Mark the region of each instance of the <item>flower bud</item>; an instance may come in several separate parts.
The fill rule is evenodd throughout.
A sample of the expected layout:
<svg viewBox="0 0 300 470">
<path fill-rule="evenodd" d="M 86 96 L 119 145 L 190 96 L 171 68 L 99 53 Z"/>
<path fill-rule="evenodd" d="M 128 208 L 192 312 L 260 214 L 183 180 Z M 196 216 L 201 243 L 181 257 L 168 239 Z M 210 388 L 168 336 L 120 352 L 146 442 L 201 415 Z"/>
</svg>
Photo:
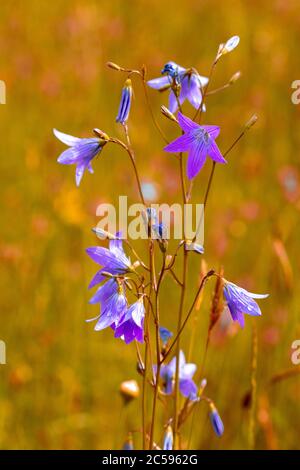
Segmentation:
<svg viewBox="0 0 300 470">
<path fill-rule="evenodd" d="M 129 380 L 121 383 L 120 388 L 120 392 L 126 401 L 129 401 L 139 396 L 139 388 L 138 384 L 136 380 Z"/>
<path fill-rule="evenodd" d="M 125 82 L 124 86 L 122 90 L 121 100 L 118 113 L 116 120 L 116 122 L 118 122 L 122 124 L 125 124 L 128 119 L 129 114 L 131 105 L 132 95 L 132 83 L 130 79 L 128 78 Z"/>
<path fill-rule="evenodd" d="M 109 68 L 119 71 L 123 70 L 122 69 L 120 66 L 112 62 L 107 62 L 107 64 L 106 64 Z"/>
<path fill-rule="evenodd" d="M 245 127 L 247 130 L 251 128 L 257 121 L 258 120 L 258 116 L 254 114 L 245 125 Z"/>
<path fill-rule="evenodd" d="M 163 105 L 162 107 L 161 105 L 161 112 L 164 116 L 172 121 L 176 122 L 177 124 L 178 122 L 178 121 L 174 115 L 175 114 L 171 113 L 167 107 Z"/>
<path fill-rule="evenodd" d="M 211 423 L 215 433 L 218 437 L 221 437 L 223 435 L 224 431 L 224 426 L 220 416 L 214 404 L 212 402 L 210 405 L 211 410 L 210 417 Z"/>
<path fill-rule="evenodd" d="M 230 79 L 228 83 L 231 85 L 235 83 L 241 76 L 241 72 L 239 71 L 235 73 Z"/>
</svg>

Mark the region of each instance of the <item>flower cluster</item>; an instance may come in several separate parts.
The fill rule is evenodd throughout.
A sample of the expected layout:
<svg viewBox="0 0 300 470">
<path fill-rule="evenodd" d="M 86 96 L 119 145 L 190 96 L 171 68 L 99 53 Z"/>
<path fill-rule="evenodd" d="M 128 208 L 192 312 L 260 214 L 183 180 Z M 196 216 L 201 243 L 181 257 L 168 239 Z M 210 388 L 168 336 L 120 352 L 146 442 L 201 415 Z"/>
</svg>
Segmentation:
<svg viewBox="0 0 300 470">
<path fill-rule="evenodd" d="M 134 304 L 128 306 L 125 294 L 124 275 L 134 269 L 124 251 L 120 233 L 117 233 L 115 239 L 110 240 L 109 245 L 109 249 L 102 247 L 91 247 L 86 250 L 88 255 L 97 263 L 103 267 L 95 275 L 90 283 L 89 288 L 93 287 L 98 284 L 103 283 L 90 300 L 90 303 L 95 304 L 99 303 L 101 308 L 100 315 L 88 321 L 97 320 L 95 331 L 110 327 L 114 330 L 116 339 L 120 337 L 128 344 L 134 340 L 143 343 L 144 319 L 145 311 L 142 297 L 137 300 Z"/>
<path fill-rule="evenodd" d="M 233 320 L 244 327 L 245 321 L 244 315 L 259 316 L 262 312 L 254 299 L 264 298 L 268 295 L 253 294 L 223 278 L 223 269 L 218 273 L 213 270 L 201 269 L 201 282 L 189 309 L 185 310 L 188 302 L 187 291 L 188 254 L 191 250 L 203 256 L 204 248 L 197 241 L 197 237 L 190 239 L 184 234 L 174 254 L 170 252 L 166 227 L 162 224 L 158 213 L 144 203 L 145 196 L 137 167 L 136 159 L 129 135 L 130 127 L 128 123 L 132 101 L 134 76 L 142 80 L 145 96 L 153 122 L 167 143 L 164 147 L 165 152 L 178 154 L 183 205 L 192 198 L 193 181 L 202 169 L 208 156 L 213 162 L 205 194 L 205 205 L 209 193 L 216 163 L 227 164 L 225 157 L 258 118 L 252 116 L 243 131 L 226 152 L 222 153 L 216 142 L 221 128 L 216 125 L 201 124 L 212 73 L 220 58 L 235 49 L 239 42 L 237 35 L 219 46 L 208 78 L 199 74 L 195 67 L 185 68 L 172 61 L 164 65 L 159 78 L 146 80 L 146 69 L 129 70 L 109 61 L 109 68 L 128 74 L 121 92 L 121 98 L 116 118 L 124 135 L 124 141 L 108 135 L 99 129 L 94 129 L 95 136 L 90 138 L 77 138 L 54 129 L 55 136 L 69 147 L 57 158 L 60 164 L 76 164 L 76 183 L 78 187 L 86 169 L 93 174 L 92 162 L 106 144 L 117 144 L 126 152 L 133 167 L 139 196 L 143 204 L 142 214 L 147 235 L 147 261 L 143 261 L 126 238 L 125 243 L 131 250 L 133 263 L 124 251 L 121 233 L 110 233 L 101 228 L 93 229 L 99 238 L 109 240 L 108 247 L 94 246 L 86 250 L 89 257 L 101 267 L 90 281 L 89 288 L 98 287 L 89 302 L 100 306 L 99 315 L 86 321 L 95 321 L 95 331 L 111 328 L 115 338 L 120 338 L 127 344 L 136 342 L 138 369 L 143 381 L 142 408 L 142 430 L 143 448 L 155 449 L 162 445 L 164 450 L 178 449 L 179 426 L 185 423 L 199 400 L 209 405 L 209 416 L 215 434 L 219 437 L 223 435 L 224 425 L 213 401 L 203 393 L 207 380 L 203 378 L 197 386 L 195 380 L 196 364 L 187 362 L 180 343 L 186 326 L 195 309 L 199 309 L 204 288 L 209 278 L 216 276 L 218 285 L 213 300 L 217 306 L 218 314 L 211 315 L 208 331 L 208 338 L 223 312 L 224 298 Z M 168 320 L 160 309 L 159 297 L 166 275 L 171 275 L 181 292 L 177 323 L 177 331 L 173 333 L 161 325 Z M 175 140 L 167 139 L 156 120 L 148 96 L 147 86 L 158 91 L 169 90 L 169 108 L 162 107 L 162 114 L 171 121 L 178 136 Z M 156 411 L 159 398 L 166 405 L 166 411 L 172 408 L 173 412 L 164 423 L 165 434 L 162 444 L 156 445 L 155 438 Z M 139 387 L 136 381 L 130 380 L 122 383 L 120 390 L 125 404 L 138 396 Z M 128 436 L 124 448 L 133 450 L 132 433 L 128 429 Z M 183 108 L 187 100 L 194 107 L 192 119 Z M 146 407 L 149 392 L 153 393 L 151 414 Z M 240 75 L 238 71 L 222 89 L 234 84 Z M 177 271 L 175 267 L 177 261 L 182 255 L 183 267 Z M 169 400 L 174 402 L 172 407 L 167 406 Z M 170 361 L 171 351 L 177 351 Z M 160 256 L 162 263 L 155 263 Z M 186 399 L 180 401 L 180 394 Z M 146 343 L 142 347 L 138 343 Z"/>
</svg>

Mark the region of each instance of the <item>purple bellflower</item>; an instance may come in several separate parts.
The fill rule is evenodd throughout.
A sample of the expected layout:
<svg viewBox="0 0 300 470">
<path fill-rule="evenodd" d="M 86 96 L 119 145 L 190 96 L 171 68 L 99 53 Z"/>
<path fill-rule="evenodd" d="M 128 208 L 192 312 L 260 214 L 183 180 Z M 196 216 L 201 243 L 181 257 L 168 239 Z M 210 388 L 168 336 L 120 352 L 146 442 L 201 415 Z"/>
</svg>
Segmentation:
<svg viewBox="0 0 300 470">
<path fill-rule="evenodd" d="M 127 79 L 122 90 L 121 100 L 120 102 L 118 114 L 116 120 L 116 122 L 118 122 L 122 124 L 125 124 L 128 118 L 130 110 L 132 97 L 132 89 L 131 80 Z"/>
<path fill-rule="evenodd" d="M 87 169 L 90 173 L 93 173 L 91 162 L 100 152 L 109 139 L 108 136 L 100 131 L 94 130 L 98 137 L 91 138 L 80 138 L 65 134 L 55 129 L 53 131 L 55 136 L 63 143 L 70 147 L 70 148 L 66 150 L 59 156 L 57 161 L 62 164 L 76 164 L 76 185 L 79 186 L 85 170 Z M 100 135 L 98 136 L 98 131 Z"/>
<path fill-rule="evenodd" d="M 144 322 L 145 310 L 142 297 L 138 301 L 131 305 L 125 313 L 123 317 L 119 322 L 115 329 L 115 337 L 124 339 L 125 343 L 128 344 L 135 340 L 143 344 L 144 338 Z"/>
<path fill-rule="evenodd" d="M 186 363 L 184 353 L 180 350 L 179 363 L 179 387 L 180 391 L 183 396 L 192 400 L 197 400 L 197 387 L 195 383 L 192 378 L 197 368 L 195 364 L 190 363 Z M 163 380 L 164 384 L 164 391 L 166 394 L 170 394 L 173 392 L 176 370 L 176 356 L 166 365 L 162 366 L 160 371 L 160 375 Z"/>
<path fill-rule="evenodd" d="M 243 329 L 245 323 L 244 314 L 248 314 L 252 316 L 260 316 L 261 312 L 260 308 L 257 303 L 252 299 L 260 299 L 268 297 L 268 294 L 257 294 L 251 293 L 244 289 L 238 286 L 233 283 L 224 280 L 224 288 L 223 292 L 233 321 L 237 321 Z"/>
<path fill-rule="evenodd" d="M 98 320 L 95 327 L 95 331 L 99 331 L 113 325 L 118 325 L 119 321 L 124 315 L 127 307 L 127 303 L 122 284 L 114 279 L 111 279 L 103 286 L 98 291 L 102 289 L 103 296 L 98 300 L 101 304 L 101 311 L 100 315 L 92 319 L 86 321 L 91 321 Z M 103 291 L 106 287 L 105 293 L 104 295 Z M 110 281 L 113 281 L 110 285 Z"/>
<path fill-rule="evenodd" d="M 227 163 L 214 140 L 219 136 L 220 129 L 218 126 L 208 125 L 199 125 L 178 111 L 178 121 L 180 126 L 184 132 L 184 134 L 169 144 L 164 149 L 165 151 L 175 153 L 188 151 L 187 170 L 187 175 L 190 180 L 196 176 L 202 168 L 208 156 L 217 163 Z"/>
<path fill-rule="evenodd" d="M 178 108 L 178 101 L 181 106 L 186 99 L 191 103 L 193 107 L 197 109 L 200 107 L 202 100 L 202 94 L 201 89 L 208 84 L 208 78 L 200 75 L 193 69 L 186 69 L 172 61 L 165 64 L 165 65 L 161 72 L 165 76 L 154 79 L 148 81 L 147 84 L 152 88 L 162 91 L 170 89 L 169 104 L 169 109 L 173 114 Z M 179 93 L 177 97 L 174 91 L 174 86 L 179 88 Z"/>
<path fill-rule="evenodd" d="M 122 275 L 132 270 L 131 260 L 127 257 L 123 249 L 122 240 L 116 239 L 109 241 L 109 249 L 102 247 L 91 247 L 86 250 L 87 254 L 97 263 L 104 267 L 98 271 L 90 283 L 89 288 L 91 288 L 105 280 L 106 278 L 103 274 L 103 272 L 109 273 L 113 275 Z M 120 233 L 115 235 L 120 237 Z"/>
</svg>

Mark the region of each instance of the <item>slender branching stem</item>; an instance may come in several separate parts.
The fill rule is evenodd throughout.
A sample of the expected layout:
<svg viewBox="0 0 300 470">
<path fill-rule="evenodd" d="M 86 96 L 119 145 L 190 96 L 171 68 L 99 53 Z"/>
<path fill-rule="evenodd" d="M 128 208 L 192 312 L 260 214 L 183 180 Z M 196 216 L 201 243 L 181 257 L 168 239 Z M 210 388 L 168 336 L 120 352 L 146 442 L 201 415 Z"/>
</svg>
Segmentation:
<svg viewBox="0 0 300 470">
<path fill-rule="evenodd" d="M 182 324 L 173 341 L 164 356 L 162 360 L 162 363 L 168 357 L 170 353 L 173 349 L 177 342 L 191 315 L 196 304 L 197 300 L 205 285 L 208 279 L 212 276 L 216 274 L 214 270 L 210 270 L 203 278 L 198 289 L 191 306 L 187 314 L 185 319 Z"/>
<path fill-rule="evenodd" d="M 160 373 L 161 363 L 161 352 L 159 328 L 160 324 L 159 305 L 159 292 L 162 280 L 164 275 L 165 270 L 165 266 L 166 256 L 163 252 L 163 261 L 162 266 L 156 286 L 155 291 L 155 314 L 156 316 L 155 321 L 156 343 L 156 358 L 157 366 L 155 382 L 152 412 L 152 418 L 150 434 L 150 438 L 149 449 L 151 450 L 153 447 L 156 414 L 157 400 L 158 394 Z"/>
<path fill-rule="evenodd" d="M 132 148 L 127 145 L 123 142 L 116 138 L 110 138 L 110 142 L 118 145 L 122 147 L 128 154 L 130 158 L 134 171 L 138 187 L 139 195 L 142 202 L 145 206 L 145 202 L 143 194 L 139 176 L 135 160 L 135 158 Z"/>
</svg>

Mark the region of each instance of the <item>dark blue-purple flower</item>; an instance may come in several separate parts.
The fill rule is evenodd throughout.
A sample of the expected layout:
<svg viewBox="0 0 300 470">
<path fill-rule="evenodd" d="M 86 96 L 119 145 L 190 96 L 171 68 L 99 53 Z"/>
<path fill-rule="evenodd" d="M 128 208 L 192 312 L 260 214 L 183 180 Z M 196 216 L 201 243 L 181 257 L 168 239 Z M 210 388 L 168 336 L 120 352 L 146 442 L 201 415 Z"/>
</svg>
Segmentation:
<svg viewBox="0 0 300 470">
<path fill-rule="evenodd" d="M 160 337 L 164 345 L 166 345 L 168 341 L 173 335 L 173 333 L 166 328 L 164 327 L 160 327 L 159 330 Z"/>
<path fill-rule="evenodd" d="M 233 283 L 224 280 L 224 288 L 223 292 L 233 321 L 237 321 L 243 329 L 245 323 L 244 314 L 248 314 L 252 316 L 260 316 L 261 312 L 260 308 L 257 303 L 252 299 L 262 299 L 268 297 L 268 294 L 255 294 L 248 291 L 238 286 Z"/>
<path fill-rule="evenodd" d="M 221 437 L 224 432 L 224 426 L 220 416 L 217 410 L 214 405 L 211 405 L 210 420 L 215 433 L 218 437 Z"/>
<path fill-rule="evenodd" d="M 86 321 L 91 321 L 98 320 L 94 329 L 97 331 L 101 330 L 113 325 L 118 325 L 119 322 L 123 317 L 126 311 L 127 303 L 122 283 L 114 279 L 111 279 L 98 290 L 98 294 L 102 289 L 102 296 L 98 295 L 98 301 L 101 305 L 100 315 L 94 318 Z M 95 303 L 95 299 L 90 299 Z"/>
<path fill-rule="evenodd" d="M 179 361 L 179 387 L 180 391 L 183 396 L 192 400 L 197 400 L 197 387 L 195 383 L 192 378 L 197 368 L 195 364 L 191 363 L 186 363 L 184 353 L 180 350 Z M 168 365 L 163 365 L 160 371 L 160 375 L 163 381 L 164 387 L 164 392 L 167 394 L 171 394 L 174 388 L 174 384 L 176 371 L 176 357 L 174 357 L 169 363 Z"/>
<path fill-rule="evenodd" d="M 125 124 L 128 118 L 130 110 L 132 97 L 132 87 L 131 80 L 127 79 L 122 90 L 121 100 L 120 102 L 118 114 L 116 120 L 116 122 L 118 122 L 122 124 Z"/>
<path fill-rule="evenodd" d="M 202 100 L 202 94 L 201 90 L 208 84 L 208 78 L 200 75 L 193 69 L 188 69 L 184 68 L 172 61 L 169 61 L 164 67 L 161 72 L 164 76 L 154 79 L 148 81 L 147 84 L 152 88 L 162 91 L 170 89 L 169 104 L 169 109 L 173 114 L 178 108 L 178 101 L 181 106 L 186 99 L 191 103 L 193 107 L 197 109 L 200 107 Z M 176 96 L 174 89 L 177 85 L 179 89 L 179 94 Z"/>
<path fill-rule="evenodd" d="M 128 344 L 135 340 L 143 344 L 144 338 L 144 322 L 145 310 L 142 297 L 140 299 L 128 308 L 126 312 L 124 312 L 124 316 L 119 322 L 115 329 L 115 337 L 124 339 L 125 343 Z"/>
<path fill-rule="evenodd" d="M 93 138 L 80 138 L 65 134 L 55 129 L 53 131 L 55 136 L 63 143 L 70 147 L 70 148 L 66 150 L 59 156 L 57 161 L 62 164 L 76 164 L 76 185 L 79 186 L 83 175 L 86 168 L 91 173 L 93 173 L 91 162 L 96 155 L 99 154 L 103 147 L 109 139 L 107 135 L 101 132 L 102 137 L 98 136 Z"/>
<path fill-rule="evenodd" d="M 98 271 L 90 283 L 89 288 L 91 288 L 96 285 L 102 282 L 106 278 L 103 274 L 103 272 L 112 274 L 113 275 L 122 275 L 132 270 L 131 260 L 127 257 L 123 249 L 122 240 L 118 239 L 114 239 L 109 241 L 109 249 L 102 247 L 91 247 L 86 250 L 87 254 L 97 263 L 104 267 Z M 117 237 L 121 234 L 116 234 Z"/>
<path fill-rule="evenodd" d="M 181 152 L 188 152 L 187 169 L 187 175 L 190 180 L 196 176 L 202 168 L 208 156 L 217 163 L 227 163 L 214 140 L 219 136 L 220 129 L 218 126 L 208 125 L 199 125 L 179 112 L 178 115 L 178 121 L 180 126 L 184 132 L 184 134 L 169 144 L 164 149 L 165 151 L 174 153 Z"/>
</svg>

